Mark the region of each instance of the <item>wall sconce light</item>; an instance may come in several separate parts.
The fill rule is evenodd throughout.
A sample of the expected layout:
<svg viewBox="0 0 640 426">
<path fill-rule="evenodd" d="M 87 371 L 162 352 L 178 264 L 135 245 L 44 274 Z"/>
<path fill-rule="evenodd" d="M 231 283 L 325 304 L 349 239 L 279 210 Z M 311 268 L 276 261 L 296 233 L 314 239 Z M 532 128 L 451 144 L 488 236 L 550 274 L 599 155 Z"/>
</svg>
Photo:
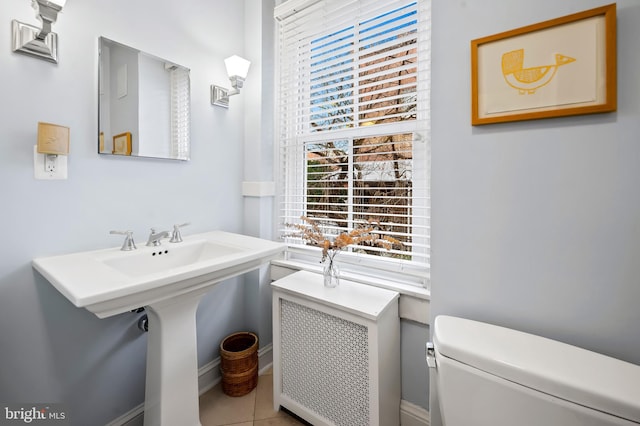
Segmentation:
<svg viewBox="0 0 640 426">
<path fill-rule="evenodd" d="M 229 97 L 235 95 L 239 94 L 247 75 L 251 62 L 236 55 L 235 55 L 225 59 L 226 69 L 233 89 L 231 90 L 215 85 L 211 85 L 211 101 L 213 105 L 229 108 Z"/>
<path fill-rule="evenodd" d="M 37 27 L 13 20 L 12 23 L 12 51 L 21 53 L 40 58 L 54 63 L 58 63 L 57 44 L 57 34 L 51 31 L 53 22 L 56 22 L 57 16 L 64 6 L 67 0 L 32 0 L 32 6 L 36 11 L 36 16 L 42 23 L 42 29 Z"/>
</svg>

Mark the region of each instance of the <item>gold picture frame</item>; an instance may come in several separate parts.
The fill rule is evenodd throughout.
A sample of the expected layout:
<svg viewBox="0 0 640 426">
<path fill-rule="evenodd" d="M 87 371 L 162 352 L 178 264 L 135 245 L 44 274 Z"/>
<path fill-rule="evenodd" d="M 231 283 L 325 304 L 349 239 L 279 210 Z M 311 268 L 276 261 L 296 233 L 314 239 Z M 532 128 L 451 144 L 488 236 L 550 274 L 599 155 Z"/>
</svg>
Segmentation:
<svg viewBox="0 0 640 426">
<path fill-rule="evenodd" d="M 131 155 L 132 149 L 132 141 L 130 132 L 125 132 L 120 134 L 113 136 L 113 147 L 112 154 L 117 155 L 127 155 L 127 156 Z"/>
<path fill-rule="evenodd" d="M 495 123 L 597 113 L 611 112 L 617 109 L 616 50 L 616 3 L 542 22 L 471 41 L 471 72 L 472 125 L 481 125 Z"/>
</svg>

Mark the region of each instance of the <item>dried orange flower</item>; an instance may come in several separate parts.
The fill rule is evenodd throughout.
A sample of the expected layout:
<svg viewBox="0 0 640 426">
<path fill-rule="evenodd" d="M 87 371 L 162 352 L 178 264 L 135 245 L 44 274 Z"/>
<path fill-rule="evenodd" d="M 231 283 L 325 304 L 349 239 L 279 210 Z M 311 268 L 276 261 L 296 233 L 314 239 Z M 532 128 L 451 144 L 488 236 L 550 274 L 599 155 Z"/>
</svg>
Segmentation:
<svg viewBox="0 0 640 426">
<path fill-rule="evenodd" d="M 365 242 L 371 244 L 382 247 L 389 250 L 395 245 L 401 245 L 402 243 L 394 238 L 389 236 L 380 236 L 372 233 L 379 224 L 377 221 L 371 220 L 368 221 L 369 226 L 357 228 L 347 232 L 341 232 L 332 242 L 324 235 L 320 226 L 316 220 L 301 215 L 301 220 L 306 223 L 302 224 L 288 225 L 298 230 L 292 235 L 301 238 L 307 243 L 322 248 L 322 257 L 321 261 L 323 262 L 329 257 L 331 262 L 335 255 L 341 250 L 351 245 L 357 245 Z"/>
</svg>

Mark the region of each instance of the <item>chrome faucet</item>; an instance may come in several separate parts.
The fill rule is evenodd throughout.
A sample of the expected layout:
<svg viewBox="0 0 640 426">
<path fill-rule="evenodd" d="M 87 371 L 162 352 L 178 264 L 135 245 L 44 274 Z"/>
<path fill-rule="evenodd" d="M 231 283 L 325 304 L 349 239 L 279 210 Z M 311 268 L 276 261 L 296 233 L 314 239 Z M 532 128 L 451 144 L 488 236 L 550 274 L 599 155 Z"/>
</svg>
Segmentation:
<svg viewBox="0 0 640 426">
<path fill-rule="evenodd" d="M 151 232 L 149 236 L 147 241 L 146 246 L 158 246 L 162 245 L 160 240 L 163 238 L 167 238 L 169 235 L 169 231 L 164 231 L 157 233 L 156 232 L 155 228 L 151 228 Z"/>
</svg>

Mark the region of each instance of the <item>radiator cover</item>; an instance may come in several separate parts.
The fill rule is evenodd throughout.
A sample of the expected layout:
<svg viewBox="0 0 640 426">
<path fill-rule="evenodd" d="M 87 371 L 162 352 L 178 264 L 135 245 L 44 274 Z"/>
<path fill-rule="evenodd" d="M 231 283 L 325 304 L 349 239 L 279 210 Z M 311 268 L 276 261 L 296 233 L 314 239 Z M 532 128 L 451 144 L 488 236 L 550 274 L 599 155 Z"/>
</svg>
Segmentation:
<svg viewBox="0 0 640 426">
<path fill-rule="evenodd" d="M 312 309 L 290 301 L 282 300 L 280 305 L 281 313 L 281 339 L 282 393 L 302 405 L 329 419 L 336 424 L 355 426 L 369 426 L 369 388 L 368 343 L 367 328 L 362 325 Z"/>
<path fill-rule="evenodd" d="M 283 406 L 315 425 L 364 426 L 375 425 L 390 426 L 399 424 L 400 378 L 399 363 L 399 320 L 397 312 L 397 293 L 342 280 L 341 285 L 334 289 L 324 289 L 321 275 L 300 272 L 273 283 L 274 351 L 274 407 Z M 373 306 L 359 306 L 364 299 L 370 304 L 373 298 Z"/>
</svg>

